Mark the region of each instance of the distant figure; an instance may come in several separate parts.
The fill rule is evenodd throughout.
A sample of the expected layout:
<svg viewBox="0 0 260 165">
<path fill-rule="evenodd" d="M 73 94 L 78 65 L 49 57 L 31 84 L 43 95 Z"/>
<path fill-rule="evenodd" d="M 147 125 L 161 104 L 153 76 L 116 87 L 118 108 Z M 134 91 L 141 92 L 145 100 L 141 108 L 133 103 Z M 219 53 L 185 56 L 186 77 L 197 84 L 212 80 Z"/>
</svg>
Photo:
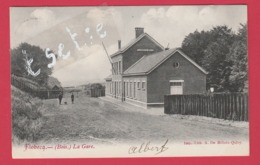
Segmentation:
<svg viewBox="0 0 260 165">
<path fill-rule="evenodd" d="M 61 103 L 63 96 L 61 91 L 58 97 L 59 99 L 59 103 L 61 106 Z"/>
<path fill-rule="evenodd" d="M 73 105 L 74 103 L 74 94 L 72 92 L 71 99 Z"/>
</svg>

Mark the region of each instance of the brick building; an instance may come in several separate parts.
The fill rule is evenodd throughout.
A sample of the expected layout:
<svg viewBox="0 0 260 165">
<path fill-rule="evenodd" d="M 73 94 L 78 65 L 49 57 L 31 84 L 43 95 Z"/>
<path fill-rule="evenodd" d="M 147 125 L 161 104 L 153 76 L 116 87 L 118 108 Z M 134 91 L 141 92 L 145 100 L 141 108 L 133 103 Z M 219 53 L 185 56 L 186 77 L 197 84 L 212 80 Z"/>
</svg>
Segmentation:
<svg viewBox="0 0 260 165">
<path fill-rule="evenodd" d="M 106 96 L 118 99 L 144 107 L 159 105 L 163 105 L 164 99 L 164 95 L 175 94 L 197 94 L 206 92 L 206 76 L 207 72 L 192 60 L 179 49 L 171 49 L 167 50 L 149 35 L 145 33 L 143 28 L 135 28 L 136 34 L 136 38 L 126 46 L 121 49 L 121 41 L 118 41 L 118 46 L 119 50 L 115 53 L 111 55 L 112 67 L 113 65 L 112 73 L 113 74 L 106 78 Z"/>
</svg>

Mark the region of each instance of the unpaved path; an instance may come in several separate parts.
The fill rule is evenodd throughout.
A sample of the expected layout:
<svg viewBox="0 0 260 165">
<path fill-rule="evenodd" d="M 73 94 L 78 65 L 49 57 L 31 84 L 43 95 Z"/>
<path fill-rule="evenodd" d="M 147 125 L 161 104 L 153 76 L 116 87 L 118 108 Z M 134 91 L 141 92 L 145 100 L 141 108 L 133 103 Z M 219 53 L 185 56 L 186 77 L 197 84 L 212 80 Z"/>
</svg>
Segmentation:
<svg viewBox="0 0 260 165">
<path fill-rule="evenodd" d="M 46 100 L 45 104 L 50 107 L 54 107 L 44 113 L 46 123 L 41 133 L 41 137 L 40 141 L 45 143 L 70 142 L 92 142 L 112 144 L 115 143 L 120 143 L 149 140 L 157 141 L 168 139 L 171 141 L 182 142 L 189 140 L 244 140 L 248 138 L 248 129 L 216 124 L 208 122 L 195 121 L 172 117 L 167 115 L 151 115 L 134 111 L 125 110 L 124 107 L 118 106 L 109 102 L 96 98 L 82 97 L 84 98 L 75 98 L 75 104 L 71 104 L 68 99 L 68 105 L 58 105 L 58 100 Z"/>
</svg>

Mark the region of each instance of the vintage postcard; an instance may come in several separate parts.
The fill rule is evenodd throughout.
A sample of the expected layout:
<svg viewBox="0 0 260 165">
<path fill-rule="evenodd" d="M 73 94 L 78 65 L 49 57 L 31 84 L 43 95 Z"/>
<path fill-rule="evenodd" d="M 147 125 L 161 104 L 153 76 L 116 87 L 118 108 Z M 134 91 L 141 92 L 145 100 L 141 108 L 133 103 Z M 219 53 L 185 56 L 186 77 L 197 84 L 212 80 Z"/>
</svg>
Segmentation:
<svg viewBox="0 0 260 165">
<path fill-rule="evenodd" d="M 247 5 L 187 5 L 185 6 L 125 6 L 117 7 L 113 6 L 71 7 L 10 7 L 10 36 L 12 127 L 12 158 L 101 158 L 134 157 L 173 157 L 196 156 L 249 156 L 249 146 L 248 68 Z"/>
</svg>

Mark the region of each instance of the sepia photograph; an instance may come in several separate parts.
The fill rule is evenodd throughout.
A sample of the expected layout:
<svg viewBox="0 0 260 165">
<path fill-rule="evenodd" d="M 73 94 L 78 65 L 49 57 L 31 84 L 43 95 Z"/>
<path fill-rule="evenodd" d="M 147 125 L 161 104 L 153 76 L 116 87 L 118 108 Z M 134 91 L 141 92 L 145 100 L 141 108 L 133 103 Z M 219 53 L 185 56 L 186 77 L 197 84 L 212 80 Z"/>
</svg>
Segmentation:
<svg viewBox="0 0 260 165">
<path fill-rule="evenodd" d="M 10 7 L 10 43 L 12 138 L 12 158 L 86 158 L 155 157 L 210 156 L 249 156 L 249 120 L 248 41 L 247 5 L 181 5 L 179 6 L 95 6 L 65 7 Z"/>
</svg>

